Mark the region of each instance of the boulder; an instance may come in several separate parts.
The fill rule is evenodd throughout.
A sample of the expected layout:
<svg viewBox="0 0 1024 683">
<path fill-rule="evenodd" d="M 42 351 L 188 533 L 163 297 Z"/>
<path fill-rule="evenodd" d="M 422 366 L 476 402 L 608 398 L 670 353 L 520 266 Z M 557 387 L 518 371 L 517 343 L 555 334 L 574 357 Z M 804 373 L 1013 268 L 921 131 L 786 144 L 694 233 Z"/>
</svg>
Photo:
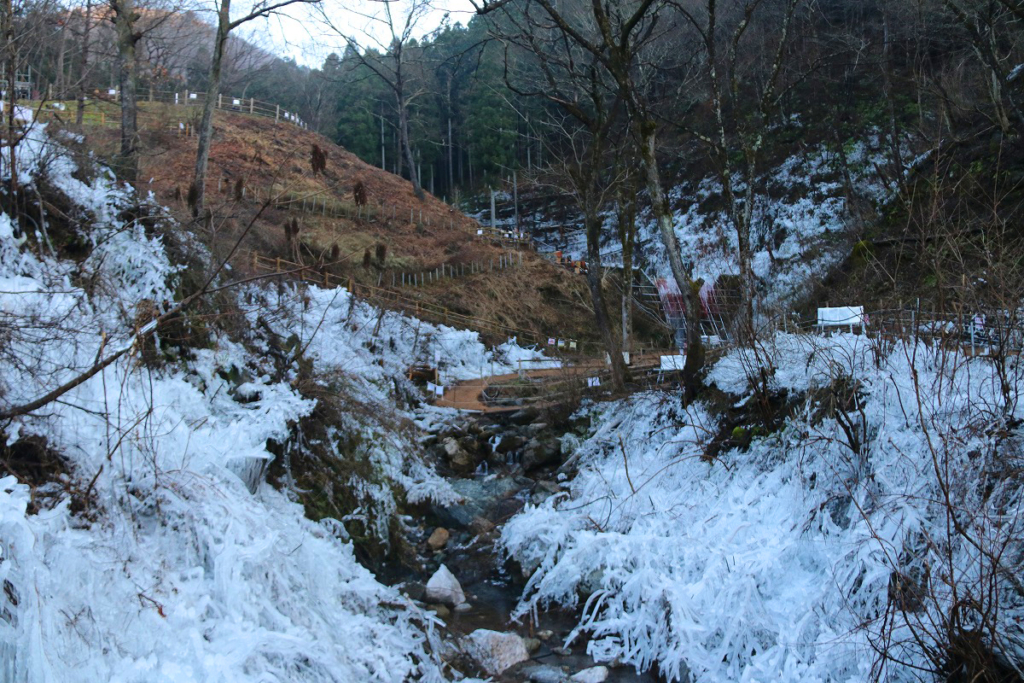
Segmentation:
<svg viewBox="0 0 1024 683">
<path fill-rule="evenodd" d="M 449 539 L 450 535 L 448 531 L 443 527 L 437 527 L 430 536 L 427 541 L 428 546 L 433 550 L 437 551 L 445 547 Z"/>
<path fill-rule="evenodd" d="M 464 500 L 461 504 L 445 508 L 436 505 L 433 510 L 441 523 L 450 529 L 464 529 L 469 527 L 477 517 L 490 518 L 497 505 L 503 500 L 513 495 L 518 491 L 533 485 L 533 481 L 523 477 L 507 478 L 494 477 L 489 479 L 458 479 L 451 482 L 453 490 Z"/>
<path fill-rule="evenodd" d="M 466 601 L 464 591 L 456 578 L 445 565 L 441 566 L 427 582 L 425 593 L 425 599 L 430 602 L 446 604 L 454 607 Z"/>
<path fill-rule="evenodd" d="M 526 439 L 520 436 L 508 434 L 504 434 L 500 441 L 494 449 L 495 453 L 503 455 L 520 449 L 527 443 Z"/>
<path fill-rule="evenodd" d="M 446 459 L 453 470 L 460 473 L 468 473 L 473 471 L 476 466 L 475 460 L 466 450 L 462 448 L 458 441 L 452 437 L 446 437 L 442 443 L 442 447 L 444 451 Z"/>
<path fill-rule="evenodd" d="M 529 658 L 528 653 L 521 637 L 513 633 L 504 633 L 483 629 L 478 629 L 467 636 L 464 643 L 467 653 L 476 661 L 487 674 L 497 676 L 510 667 Z"/>
<path fill-rule="evenodd" d="M 522 456 L 521 463 L 524 471 L 552 463 L 558 460 L 561 455 L 561 444 L 556 439 L 546 439 L 542 440 L 532 439 L 526 445 Z"/>
<path fill-rule="evenodd" d="M 474 455 L 478 455 L 481 451 L 481 444 L 475 436 L 467 435 L 457 440 L 458 444 L 467 452 Z"/>
</svg>

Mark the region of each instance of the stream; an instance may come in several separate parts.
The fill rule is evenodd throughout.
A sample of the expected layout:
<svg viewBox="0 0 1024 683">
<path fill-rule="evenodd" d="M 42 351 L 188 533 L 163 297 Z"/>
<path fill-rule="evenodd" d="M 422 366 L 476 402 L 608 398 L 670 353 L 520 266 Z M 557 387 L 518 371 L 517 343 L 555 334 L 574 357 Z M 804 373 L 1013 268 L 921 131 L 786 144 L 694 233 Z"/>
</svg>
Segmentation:
<svg viewBox="0 0 1024 683">
<path fill-rule="evenodd" d="M 466 674 L 503 682 L 526 681 L 549 683 L 602 681 L 655 683 L 663 679 L 652 673 L 638 674 L 631 666 L 598 665 L 587 653 L 587 636 L 579 636 L 566 648 L 566 639 L 577 622 L 577 611 L 555 608 L 535 614 L 536 624 L 528 614 L 516 623 L 511 618 L 527 580 L 516 562 L 504 560 L 496 550 L 502 524 L 523 508 L 527 501 L 537 504 L 561 490 L 556 471 L 564 460 L 558 439 L 565 433 L 582 426 L 570 424 L 550 428 L 535 410 L 525 409 L 509 415 L 461 415 L 425 437 L 425 445 L 438 459 L 438 467 L 465 501 L 452 508 L 431 507 L 415 517 L 420 525 L 409 529 L 408 544 L 416 550 L 415 564 L 421 569 L 410 581 L 409 568 L 393 581 L 402 593 L 433 611 L 445 622 L 446 651 L 441 654 L 454 668 Z M 498 672 L 496 666 L 487 666 L 487 657 L 474 648 L 468 636 L 478 629 L 521 636 L 525 652 L 514 642 L 515 659 L 529 656 Z M 432 601 L 427 585 L 442 564 L 455 576 L 468 603 L 455 607 Z"/>
</svg>

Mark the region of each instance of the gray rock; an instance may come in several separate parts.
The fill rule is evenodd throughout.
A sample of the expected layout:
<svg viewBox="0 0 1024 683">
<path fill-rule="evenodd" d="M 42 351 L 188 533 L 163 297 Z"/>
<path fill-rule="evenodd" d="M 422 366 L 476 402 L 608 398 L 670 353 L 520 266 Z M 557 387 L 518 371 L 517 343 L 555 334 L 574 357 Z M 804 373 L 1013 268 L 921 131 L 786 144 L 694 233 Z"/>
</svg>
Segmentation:
<svg viewBox="0 0 1024 683">
<path fill-rule="evenodd" d="M 603 666 L 596 666 L 587 669 L 581 670 L 569 679 L 574 683 L 602 683 L 607 680 L 609 673 L 608 668 Z"/>
<path fill-rule="evenodd" d="M 568 680 L 568 676 L 560 668 L 549 665 L 540 665 L 522 669 L 520 673 L 531 683 L 564 683 Z"/>
<path fill-rule="evenodd" d="M 546 439 L 542 440 L 532 439 L 527 444 L 523 452 L 522 459 L 522 466 L 525 471 L 555 462 L 561 457 L 561 446 L 560 442 L 554 439 Z"/>
<path fill-rule="evenodd" d="M 427 601 L 449 605 L 456 606 L 466 601 L 464 592 L 460 584 L 453 574 L 442 564 L 426 584 L 425 597 Z"/>
<path fill-rule="evenodd" d="M 517 411 L 508 417 L 508 421 L 513 424 L 522 426 L 530 424 L 536 421 L 539 416 L 539 411 L 533 407 L 528 407 Z"/>
<path fill-rule="evenodd" d="M 527 432 L 533 435 L 536 435 L 541 432 L 548 428 L 548 424 L 541 422 L 537 422 L 531 424 L 527 426 Z"/>
<path fill-rule="evenodd" d="M 512 478 L 502 478 L 497 477 L 490 479 L 458 479 L 452 482 L 452 487 L 463 499 L 463 503 L 447 508 L 436 506 L 433 510 L 443 525 L 450 528 L 462 529 L 469 528 L 476 518 L 489 519 L 499 503 L 524 488 L 532 486 L 532 480 L 520 477 Z"/>
<path fill-rule="evenodd" d="M 442 443 L 442 446 L 447 460 L 452 469 L 460 473 L 467 473 L 471 472 L 475 469 L 476 465 L 475 459 L 452 437 L 446 437 Z"/>
<path fill-rule="evenodd" d="M 504 633 L 483 629 L 478 629 L 467 636 L 464 642 L 465 649 L 472 658 L 479 663 L 482 669 L 490 675 L 497 676 L 510 667 L 529 658 L 528 654 L 521 637 L 513 633 Z"/>
</svg>

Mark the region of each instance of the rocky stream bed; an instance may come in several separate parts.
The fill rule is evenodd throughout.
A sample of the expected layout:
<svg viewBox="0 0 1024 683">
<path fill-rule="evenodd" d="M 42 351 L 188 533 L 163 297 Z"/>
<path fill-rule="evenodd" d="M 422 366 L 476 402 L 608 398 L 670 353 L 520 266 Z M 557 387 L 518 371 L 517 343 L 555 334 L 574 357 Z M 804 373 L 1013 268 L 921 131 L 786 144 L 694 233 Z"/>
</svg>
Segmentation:
<svg viewBox="0 0 1024 683">
<path fill-rule="evenodd" d="M 560 492 L 572 473 L 562 451 L 562 435 L 585 429 L 586 425 L 563 421 L 562 425 L 550 426 L 536 410 L 526 409 L 507 415 L 478 416 L 454 413 L 439 421 L 429 419 L 423 442 L 464 502 L 451 508 L 431 507 L 407 518 L 407 553 L 402 570 L 393 570 L 381 578 L 392 582 L 415 603 L 435 613 L 443 623 L 441 656 L 455 669 L 470 676 L 504 682 L 525 681 L 540 683 L 623 681 L 653 683 L 662 679 L 651 673 L 637 674 L 633 668 L 597 663 L 587 655 L 586 635 L 567 641 L 576 623 L 576 613 L 555 608 L 516 620 L 511 619 L 527 578 L 517 563 L 501 556 L 496 547 L 502 525 L 529 502 L 536 504 Z"/>
</svg>

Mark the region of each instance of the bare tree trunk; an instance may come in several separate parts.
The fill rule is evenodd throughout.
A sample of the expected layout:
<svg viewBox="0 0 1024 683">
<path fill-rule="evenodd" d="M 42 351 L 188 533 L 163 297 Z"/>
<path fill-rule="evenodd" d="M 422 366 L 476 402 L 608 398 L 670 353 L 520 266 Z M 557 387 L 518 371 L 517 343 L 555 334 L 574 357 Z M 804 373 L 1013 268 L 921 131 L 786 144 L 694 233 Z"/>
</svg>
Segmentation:
<svg viewBox="0 0 1024 683">
<path fill-rule="evenodd" d="M 138 172 L 138 137 L 136 93 L 137 79 L 136 45 L 138 38 L 135 32 L 135 21 L 136 17 L 134 0 L 118 0 L 112 3 L 115 17 L 114 21 L 117 38 L 117 61 L 120 91 L 121 130 L 120 135 L 120 150 L 117 167 L 119 177 L 132 184 L 136 183 Z"/>
<path fill-rule="evenodd" d="M 76 126 L 83 126 L 85 102 L 87 89 L 88 61 L 90 46 L 91 29 L 92 19 L 91 15 L 92 5 L 92 0 L 86 0 L 85 21 L 85 25 L 83 31 L 83 42 L 80 63 L 79 84 L 76 111 Z"/>
<path fill-rule="evenodd" d="M 600 259 L 600 235 L 603 222 L 592 199 L 587 198 L 587 213 L 585 217 L 588 256 L 587 261 L 587 279 L 595 315 L 595 321 L 604 345 L 608 352 L 611 362 L 612 383 L 615 391 L 621 391 L 624 387 L 626 370 L 618 338 L 613 330 L 602 287 L 602 279 L 603 270 Z"/>
<path fill-rule="evenodd" d="M 425 197 L 418 175 L 410 140 L 408 108 L 405 99 L 402 81 L 398 81 L 396 88 L 396 100 L 399 117 L 399 129 L 400 142 L 405 163 L 409 170 L 409 174 L 415 196 L 422 201 Z"/>
<path fill-rule="evenodd" d="M 60 35 L 56 69 L 56 99 L 64 100 L 64 94 L 67 87 L 65 71 L 65 60 L 68 28 L 73 11 L 69 10 L 66 15 L 60 31 Z"/>
<path fill-rule="evenodd" d="M 15 89 L 18 54 L 17 46 L 14 39 L 14 17 L 12 0 L 3 0 L 3 34 L 6 45 L 4 59 L 6 74 L 6 86 L 8 95 L 6 99 L 7 135 L 6 145 L 9 153 L 9 172 L 10 176 L 8 184 L 13 216 L 19 215 L 17 157 L 16 153 L 17 139 L 17 129 L 15 121 L 16 103 L 16 93 Z"/>
<path fill-rule="evenodd" d="M 622 339 L 622 350 L 629 353 L 632 349 L 632 307 L 634 283 L 633 270 L 633 256 L 632 249 L 635 230 L 637 180 L 631 177 L 628 182 L 624 182 L 620 188 L 617 215 L 619 235 L 622 246 L 623 280 L 621 309 Z"/>
<path fill-rule="evenodd" d="M 209 74 L 209 82 L 199 130 L 198 144 L 193 183 L 196 200 L 193 210 L 193 216 L 200 217 L 205 201 L 205 184 L 213 132 L 212 123 L 221 81 L 223 59 L 230 29 L 230 0 L 221 0 L 216 36 Z"/>
<path fill-rule="evenodd" d="M 633 124 L 637 129 L 640 154 L 645 168 L 645 181 L 662 242 L 668 254 L 671 271 L 678 287 L 685 309 L 686 339 L 686 359 L 683 371 L 683 380 L 688 392 L 693 393 L 698 387 L 699 375 L 704 366 L 705 356 L 700 327 L 700 313 L 693 290 L 692 277 L 692 267 L 684 263 L 674 229 L 668 198 L 663 189 L 656 154 L 656 124 L 648 121 Z"/>
</svg>

